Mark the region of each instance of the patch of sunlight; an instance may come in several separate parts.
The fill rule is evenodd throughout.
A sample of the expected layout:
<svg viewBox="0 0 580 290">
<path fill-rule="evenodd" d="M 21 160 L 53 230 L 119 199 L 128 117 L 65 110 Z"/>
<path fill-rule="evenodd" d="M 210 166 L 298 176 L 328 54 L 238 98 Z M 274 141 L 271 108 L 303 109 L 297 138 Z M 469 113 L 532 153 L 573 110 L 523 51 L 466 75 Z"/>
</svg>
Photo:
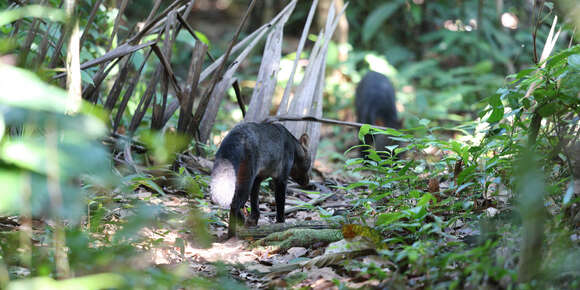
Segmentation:
<svg viewBox="0 0 580 290">
<path fill-rule="evenodd" d="M 388 62 L 385 58 L 381 56 L 377 56 L 376 54 L 367 54 L 364 58 L 367 63 L 368 63 L 371 70 L 381 73 L 387 76 L 392 79 L 398 74 L 397 70 L 390 64 Z"/>
</svg>

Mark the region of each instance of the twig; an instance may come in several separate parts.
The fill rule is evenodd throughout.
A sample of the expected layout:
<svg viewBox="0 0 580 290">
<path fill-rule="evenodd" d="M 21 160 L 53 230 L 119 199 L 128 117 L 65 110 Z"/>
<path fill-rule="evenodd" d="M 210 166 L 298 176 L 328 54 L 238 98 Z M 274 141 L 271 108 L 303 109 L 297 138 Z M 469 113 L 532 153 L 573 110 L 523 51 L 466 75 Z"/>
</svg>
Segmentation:
<svg viewBox="0 0 580 290">
<path fill-rule="evenodd" d="M 245 117 L 246 112 L 242 97 L 241 92 L 239 85 L 239 83 L 236 79 L 232 85 L 233 88 L 236 95 L 236 98 L 239 106 L 242 113 L 242 116 Z M 201 40 L 196 35 L 194 30 L 184 18 L 184 17 L 177 13 L 177 18 L 181 23 L 197 42 L 201 42 Z M 216 59 L 211 54 L 208 49 L 206 53 L 208 57 L 214 63 Z"/>
<path fill-rule="evenodd" d="M 357 128 L 361 127 L 366 124 L 354 122 L 341 121 L 332 119 L 323 118 L 319 118 L 314 116 L 304 116 L 282 115 L 278 116 L 271 116 L 265 119 L 264 122 L 287 121 L 307 121 L 323 123 L 330 124 L 346 126 Z M 377 129 L 386 130 L 390 128 L 374 125 L 370 126 Z"/>
<path fill-rule="evenodd" d="M 285 214 L 293 213 L 302 210 L 307 209 L 304 205 L 307 205 L 316 206 L 322 203 L 332 196 L 333 196 L 337 193 L 336 192 L 332 192 L 330 193 L 325 195 L 321 197 L 315 199 L 308 203 L 304 202 L 303 205 L 302 205 L 291 207 L 290 207 L 284 210 Z M 273 211 L 265 214 L 263 215 L 267 216 L 271 216 L 277 214 Z"/>
<path fill-rule="evenodd" d="M 261 225 L 258 227 L 250 228 L 238 227 L 236 230 L 236 236 L 243 239 L 248 238 L 260 238 L 265 237 L 272 233 L 285 231 L 289 229 L 340 229 L 341 225 L 335 222 L 317 221 L 300 221 L 292 223 L 277 223 L 273 224 Z"/>
</svg>

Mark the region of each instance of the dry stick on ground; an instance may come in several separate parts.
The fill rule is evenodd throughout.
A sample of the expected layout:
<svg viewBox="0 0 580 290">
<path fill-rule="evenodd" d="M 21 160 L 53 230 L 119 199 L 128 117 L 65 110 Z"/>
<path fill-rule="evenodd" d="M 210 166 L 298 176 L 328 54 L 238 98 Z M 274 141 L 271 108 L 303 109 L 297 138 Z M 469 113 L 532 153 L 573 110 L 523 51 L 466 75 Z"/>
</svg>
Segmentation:
<svg viewBox="0 0 580 290">
<path fill-rule="evenodd" d="M 327 200 L 327 199 L 336 194 L 335 192 L 331 192 L 321 197 L 315 199 L 310 202 L 303 204 L 307 204 L 312 206 L 316 206 Z M 304 209 L 304 210 L 308 209 L 303 206 L 295 206 L 289 208 L 285 210 L 285 214 L 293 213 Z M 263 215 L 267 216 L 275 215 L 275 212 L 269 212 Z"/>
<path fill-rule="evenodd" d="M 329 228 L 321 229 L 299 228 L 293 228 L 286 230 L 272 233 L 256 242 L 256 245 L 261 246 L 267 246 L 270 250 L 271 253 L 275 253 L 288 250 L 293 247 L 309 247 L 315 244 L 324 243 L 322 244 L 327 244 L 338 241 L 343 239 L 342 231 L 339 229 L 327 229 Z"/>
<path fill-rule="evenodd" d="M 343 261 L 350 260 L 358 257 L 371 255 L 376 254 L 376 249 L 363 249 L 361 250 L 354 250 L 354 251 L 326 254 L 316 257 L 310 260 L 287 264 L 273 266 L 271 269 L 271 273 L 281 273 L 290 272 L 297 269 L 302 268 L 311 268 L 314 266 L 318 268 L 321 268 L 332 265 L 336 265 Z"/>
<path fill-rule="evenodd" d="M 236 236 L 243 239 L 252 238 L 262 238 L 274 233 L 278 232 L 282 232 L 291 229 L 309 229 L 313 230 L 326 229 L 340 229 L 341 225 L 337 222 L 315 221 L 296 221 L 298 222 L 286 223 L 277 223 L 271 224 L 259 225 L 259 227 L 245 228 L 236 228 Z"/>
</svg>

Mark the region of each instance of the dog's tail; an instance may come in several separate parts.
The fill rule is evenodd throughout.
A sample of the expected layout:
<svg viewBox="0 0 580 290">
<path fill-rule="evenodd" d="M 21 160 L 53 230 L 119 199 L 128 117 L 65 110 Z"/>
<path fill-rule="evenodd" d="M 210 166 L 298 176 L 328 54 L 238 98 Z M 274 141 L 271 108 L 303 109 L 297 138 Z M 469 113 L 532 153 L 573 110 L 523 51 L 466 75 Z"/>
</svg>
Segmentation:
<svg viewBox="0 0 580 290">
<path fill-rule="evenodd" d="M 216 203 L 221 207 L 225 209 L 229 209 L 233 199 L 235 191 L 236 179 L 236 169 L 234 165 L 230 160 L 220 158 L 215 160 L 214 165 L 211 176 L 210 191 L 212 200 Z"/>
</svg>

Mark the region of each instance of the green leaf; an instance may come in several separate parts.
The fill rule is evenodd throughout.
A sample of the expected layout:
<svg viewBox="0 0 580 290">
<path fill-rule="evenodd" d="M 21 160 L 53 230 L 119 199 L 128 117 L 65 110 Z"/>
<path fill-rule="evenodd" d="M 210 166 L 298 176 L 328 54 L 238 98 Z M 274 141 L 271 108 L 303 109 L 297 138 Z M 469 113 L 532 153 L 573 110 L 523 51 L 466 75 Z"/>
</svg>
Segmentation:
<svg viewBox="0 0 580 290">
<path fill-rule="evenodd" d="M 23 175 L 20 171 L 12 170 L 0 170 L 0 184 L 2 184 L 2 194 L 0 194 L 0 214 L 7 214 L 5 213 L 13 214 L 18 212 L 14 212 L 19 208 L 21 198 L 21 194 L 23 191 L 24 182 L 25 180 Z"/>
<path fill-rule="evenodd" d="M 558 109 L 558 103 L 554 102 L 550 102 L 552 103 L 547 103 L 540 108 L 539 107 L 538 113 L 543 117 L 547 117 L 553 115 Z"/>
<path fill-rule="evenodd" d="M 494 123 L 499 121 L 503 118 L 504 114 L 504 108 L 502 107 L 498 108 L 494 108 L 492 112 L 488 118 L 487 118 L 486 122 L 490 123 Z"/>
<path fill-rule="evenodd" d="M 368 124 L 364 124 L 360 129 L 358 135 L 359 140 L 362 142 L 364 142 L 364 136 L 368 134 L 370 130 L 371 126 Z"/>
<path fill-rule="evenodd" d="M 573 54 L 575 55 L 570 55 L 567 60 L 569 66 L 576 70 L 580 70 L 580 54 Z"/>
<path fill-rule="evenodd" d="M 531 69 L 527 69 L 521 70 L 521 71 L 517 73 L 513 82 L 515 82 L 521 79 L 526 76 L 535 71 L 535 68 L 529 68 Z"/>
<path fill-rule="evenodd" d="M 374 36 L 377 31 L 383 24 L 399 7 L 403 2 L 396 1 L 398 2 L 394 2 L 386 3 L 380 6 L 373 11 L 367 18 L 364 24 L 363 29 L 363 41 L 366 43 Z"/>
<path fill-rule="evenodd" d="M 4 26 L 21 18 L 28 17 L 40 18 L 44 18 L 48 19 L 52 21 L 64 21 L 66 17 L 65 11 L 61 9 L 51 8 L 39 5 L 28 5 L 18 8 L 5 10 L 0 13 L 0 27 Z"/>
<path fill-rule="evenodd" d="M 475 172 L 476 168 L 477 165 L 473 165 L 466 168 L 458 175 L 457 180 L 457 184 L 463 184 L 465 180 L 466 180 L 471 177 L 471 175 Z"/>
<path fill-rule="evenodd" d="M 405 210 L 405 213 L 409 214 L 412 218 L 417 219 L 423 217 L 427 212 L 425 207 L 423 206 L 418 206 Z"/>
<path fill-rule="evenodd" d="M 211 44 L 207 36 L 201 32 L 195 30 L 195 34 L 200 41 L 201 41 L 210 48 L 211 46 Z"/>
<path fill-rule="evenodd" d="M 432 202 L 433 200 L 433 204 L 436 205 L 437 201 L 435 197 L 430 193 L 425 193 L 417 203 L 418 206 L 428 206 L 431 200 Z"/>
<path fill-rule="evenodd" d="M 372 160 L 376 162 L 380 162 L 382 160 L 381 158 L 375 150 L 371 149 L 367 151 L 369 152 L 368 153 L 367 157 Z"/>
<path fill-rule="evenodd" d="M 489 100 L 489 104 L 494 108 L 497 108 L 502 106 L 501 98 L 500 95 L 493 95 L 487 100 Z"/>
<path fill-rule="evenodd" d="M 126 285 L 125 282 L 125 278 L 119 274 L 115 273 L 102 273 L 63 280 L 55 280 L 49 277 L 38 277 L 27 279 L 17 280 L 8 284 L 7 290 L 39 289 L 78 289 L 93 290 L 113 288 L 121 288 Z"/>
<path fill-rule="evenodd" d="M 403 216 L 404 215 L 400 212 L 390 212 L 392 213 L 388 213 L 380 214 L 377 218 L 376 224 L 379 225 L 388 225 L 402 218 Z"/>
<path fill-rule="evenodd" d="M 40 80 L 37 76 L 30 72 L 19 68 L 0 64 L 0 98 L 0 104 L 35 110 L 41 110 L 62 113 L 64 114 L 67 106 L 66 92 L 60 88 L 47 84 Z"/>
<path fill-rule="evenodd" d="M 163 196 L 166 195 L 162 188 L 158 185 L 152 180 L 148 178 L 141 180 L 141 182 L 140 183 L 154 190 L 158 193 Z"/>
</svg>

